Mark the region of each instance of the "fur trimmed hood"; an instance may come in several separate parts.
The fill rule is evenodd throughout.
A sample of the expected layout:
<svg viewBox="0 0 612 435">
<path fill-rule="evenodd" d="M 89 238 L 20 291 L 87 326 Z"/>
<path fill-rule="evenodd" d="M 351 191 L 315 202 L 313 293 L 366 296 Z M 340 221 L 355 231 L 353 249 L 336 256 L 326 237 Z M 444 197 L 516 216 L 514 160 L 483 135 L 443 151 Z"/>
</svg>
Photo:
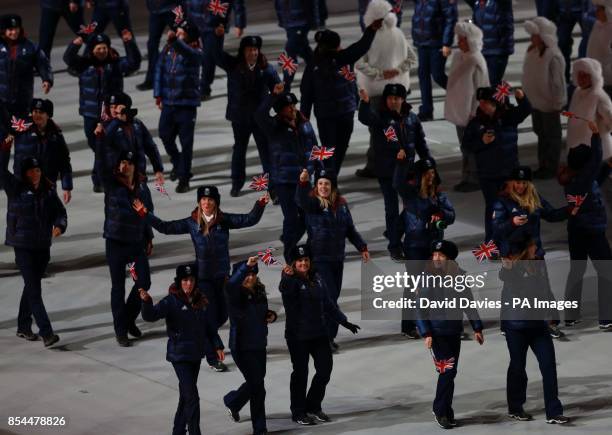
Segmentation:
<svg viewBox="0 0 612 435">
<path fill-rule="evenodd" d="M 483 34 L 482 30 L 471 22 L 458 22 L 455 26 L 454 31 L 458 38 L 460 36 L 467 38 L 468 44 L 470 48 L 470 52 L 481 52 L 483 45 Z"/>
<path fill-rule="evenodd" d="M 573 62 L 572 67 L 572 81 L 574 85 L 578 86 L 577 81 L 577 77 L 579 70 L 590 74 L 592 83 L 592 89 L 603 89 L 603 83 L 602 68 L 600 62 L 594 59 L 588 58 L 582 58 Z"/>
<path fill-rule="evenodd" d="M 553 48 L 557 46 L 557 28 L 555 24 L 551 21 L 544 17 L 539 16 L 534 18 L 530 20 L 525 20 L 525 29 L 529 35 L 539 35 L 543 41 L 547 48 Z"/>
<path fill-rule="evenodd" d="M 379 19 L 384 19 L 383 26 L 388 28 L 395 27 L 397 23 L 397 17 L 394 13 L 390 13 L 392 10 L 392 6 L 388 1 L 384 0 L 372 0 L 368 5 L 365 13 L 363 18 L 365 26 L 368 27 L 375 21 Z"/>
</svg>

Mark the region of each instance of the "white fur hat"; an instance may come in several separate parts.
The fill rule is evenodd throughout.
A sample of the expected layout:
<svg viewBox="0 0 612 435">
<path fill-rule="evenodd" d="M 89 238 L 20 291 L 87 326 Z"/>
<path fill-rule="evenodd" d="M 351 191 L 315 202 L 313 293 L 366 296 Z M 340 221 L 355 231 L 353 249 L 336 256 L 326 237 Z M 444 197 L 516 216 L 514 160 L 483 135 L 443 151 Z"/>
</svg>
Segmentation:
<svg viewBox="0 0 612 435">
<path fill-rule="evenodd" d="M 482 51 L 483 41 L 483 33 L 481 29 L 471 22 L 459 22 L 456 24 L 454 29 L 455 33 L 458 37 L 461 36 L 466 38 L 470 47 L 470 51 L 477 52 Z"/>
<path fill-rule="evenodd" d="M 386 18 L 392 10 L 392 6 L 388 1 L 384 0 L 371 0 L 367 7 L 366 11 L 364 15 L 364 23 L 366 27 L 370 26 L 373 22 L 377 20 Z"/>
<path fill-rule="evenodd" d="M 557 28 L 555 24 L 548 19 L 544 17 L 538 16 L 538 17 L 525 21 L 525 29 L 529 35 L 539 35 L 543 41 L 546 46 L 552 48 L 557 46 Z"/>
<path fill-rule="evenodd" d="M 592 87 L 595 89 L 601 89 L 603 86 L 603 80 L 601 63 L 598 60 L 590 58 L 582 58 L 577 60 L 572 63 L 572 80 L 574 85 L 578 86 L 577 80 L 578 72 L 582 71 L 583 72 L 588 73 L 591 77 Z"/>
</svg>

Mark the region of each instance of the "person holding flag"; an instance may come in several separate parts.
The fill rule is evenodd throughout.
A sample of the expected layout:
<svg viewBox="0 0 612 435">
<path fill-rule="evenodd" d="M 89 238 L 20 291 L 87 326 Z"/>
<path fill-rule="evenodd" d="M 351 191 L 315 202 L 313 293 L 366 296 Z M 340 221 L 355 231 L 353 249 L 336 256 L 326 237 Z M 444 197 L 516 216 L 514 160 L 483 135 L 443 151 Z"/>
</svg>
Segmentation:
<svg viewBox="0 0 612 435">
<path fill-rule="evenodd" d="M 466 315 L 474 331 L 476 340 L 481 346 L 484 342 L 483 326 L 477 310 L 473 308 L 457 308 L 435 309 L 423 308 L 419 306 L 415 312 L 416 322 L 419 332 L 425 340 L 425 345 L 431 352 L 438 375 L 436 393 L 433 405 L 433 414 L 438 425 L 445 429 L 450 429 L 457 425 L 452 406 L 454 391 L 454 380 L 457 374 L 458 362 L 460 353 L 463 330 L 463 315 Z M 425 276 L 441 276 L 444 281 L 448 278 L 466 274 L 457 264 L 458 249 L 454 242 L 446 240 L 438 240 L 431 245 L 431 258 L 425 268 Z M 433 301 L 441 301 L 448 300 L 457 302 L 458 296 L 474 301 L 470 287 L 460 291 L 442 286 L 436 286 L 434 278 L 432 286 L 423 286 L 417 290 L 418 296 Z"/>
<path fill-rule="evenodd" d="M 152 322 L 165 319 L 168 338 L 166 358 L 173 366 L 179 381 L 179 400 L 172 431 L 172 435 L 184 435 L 188 429 L 190 435 L 201 435 L 200 426 L 200 401 L 197 384 L 202 358 L 210 353 L 215 353 L 220 359 L 224 358 L 223 345 L 217 331 L 207 298 L 196 285 L 196 264 L 186 264 L 177 266 L 174 282 L 170 285 L 167 296 L 154 305 L 152 298 L 145 289 L 139 289 L 143 321 Z"/>
<path fill-rule="evenodd" d="M 389 241 L 387 248 L 394 261 L 403 259 L 398 219 L 399 215 L 399 204 L 397 192 L 393 186 L 393 179 L 394 169 L 397 161 L 405 161 L 411 170 L 417 154 L 422 159 L 430 157 L 422 125 L 416 114 L 411 111 L 411 105 L 406 102 L 407 94 L 406 88 L 400 84 L 387 84 L 384 89 L 380 108 L 371 108 L 369 95 L 365 89 L 360 89 L 359 94 L 361 99 L 358 116 L 360 123 L 370 127 L 373 136 L 374 150 L 373 160 L 374 168 L 384 200 L 386 230 L 384 235 Z"/>
<path fill-rule="evenodd" d="M 111 47 L 110 37 L 102 33 L 92 33 L 77 37 L 68 45 L 63 58 L 68 67 L 79 75 L 79 114 L 83 117 L 85 134 L 89 146 L 95 154 L 96 144 L 95 129 L 104 117 L 105 102 L 109 99 L 110 95 L 122 91 L 124 77 L 138 70 L 140 66 L 141 56 L 137 46 L 130 32 L 126 30 L 122 34 L 126 55 L 121 57 L 116 50 Z M 93 192 L 102 192 L 102 179 L 96 172 L 95 162 L 92 172 Z M 85 42 L 83 38 L 87 38 L 87 43 L 83 56 L 77 54 Z"/>
<path fill-rule="evenodd" d="M 269 309 L 265 286 L 261 283 L 258 277 L 258 256 L 254 256 L 245 261 L 233 264 L 232 274 L 225 286 L 225 291 L 230 321 L 230 331 L 229 346 L 234 360 L 246 381 L 236 390 L 232 390 L 224 396 L 223 401 L 231 418 L 236 422 L 240 421 L 239 411 L 250 401 L 251 418 L 253 429 L 253 433 L 259 435 L 267 433 L 265 409 L 265 400 L 266 392 L 264 382 L 266 371 L 266 353 L 268 329 L 268 324 L 277 320 L 277 313 Z"/>
<path fill-rule="evenodd" d="M 275 86 L 271 94 L 264 98 L 255 115 L 255 120 L 261 130 L 267 137 L 270 155 L 270 181 L 274 186 L 283 214 L 283 225 L 281 239 L 284 246 L 284 255 L 287 262 L 291 250 L 301 238 L 305 231 L 303 214 L 295 202 L 295 195 L 300 173 L 305 167 L 312 174 L 316 165 L 320 165 L 322 161 L 309 159 L 313 147 L 317 145 L 317 140 L 313 127 L 306 117 L 296 109 L 297 97 L 292 93 L 284 93 L 284 86 L 281 82 Z M 273 106 L 276 116 L 272 117 L 268 114 Z"/>
<path fill-rule="evenodd" d="M 178 220 L 164 221 L 153 214 L 151 209 L 141 200 L 134 201 L 133 206 L 134 210 L 144 217 L 144 221 L 163 234 L 189 234 L 194 246 L 196 257 L 198 277 L 198 287 L 210 301 L 210 309 L 215 318 L 217 328 L 223 325 L 228 319 L 228 314 L 224 292 L 224 285 L 228 278 L 230 270 L 229 243 L 230 230 L 255 226 L 260 220 L 269 199 L 267 192 L 261 196 L 249 213 L 243 214 L 225 213 L 220 208 L 221 197 L 217 187 L 212 185 L 198 187 L 197 193 L 197 203 L 195 208 L 188 217 Z M 219 372 L 228 370 L 226 366 L 213 355 L 208 354 L 207 359 L 211 369 Z"/>
<path fill-rule="evenodd" d="M 320 169 L 315 172 L 315 187 L 311 187 L 308 171 L 304 169 L 301 174 L 296 194 L 297 205 L 304 211 L 308 239 L 307 243 L 311 249 L 313 260 L 313 266 L 318 272 L 326 286 L 332 300 L 337 306 L 342 286 L 345 252 L 345 241 L 347 238 L 361 254 L 362 260 L 365 264 L 370 258 L 366 243 L 355 227 L 346 199 L 339 194 L 336 175 L 331 169 Z M 338 331 L 338 323 L 329 318 L 327 323 L 330 343 L 333 349 L 337 350 L 339 346 L 335 341 Z"/>
<path fill-rule="evenodd" d="M 335 148 L 334 156 L 327 166 L 338 175 L 353 132 L 354 114 L 357 109 L 357 90 L 356 77 L 353 64 L 368 52 L 376 34 L 377 30 L 381 28 L 383 19 L 381 18 L 374 21 L 365 31 L 360 40 L 343 49 L 339 46 L 342 42 L 338 33 L 328 29 L 316 32 L 315 39 L 317 43 L 312 60 L 305 69 L 300 88 L 302 101 L 300 108 L 305 117 L 310 118 L 312 108 L 314 108 L 320 140 L 325 146 Z"/>
<path fill-rule="evenodd" d="M 277 72 L 261 51 L 263 42 L 261 36 L 246 36 L 241 39 L 237 56 L 233 56 L 219 48 L 216 54 L 216 64 L 228 73 L 227 85 L 228 95 L 228 102 L 226 112 L 226 119 L 231 122 L 234 138 L 231 168 L 232 187 L 229 195 L 238 197 L 245 181 L 246 153 L 251 133 L 254 137 L 264 174 L 270 172 L 269 152 L 267 139 L 264 133 L 256 123 L 254 115 L 264 97 L 273 91 L 275 85 L 281 82 Z M 275 198 L 274 190 L 271 185 L 270 195 Z M 223 33 L 222 27 L 218 33 Z"/>
<path fill-rule="evenodd" d="M 599 171 L 602 160 L 602 143 L 601 134 L 596 124 L 590 120 L 587 124 L 592 133 L 590 145 L 582 144 L 569 150 L 566 166 L 562 167 L 559 174 L 559 182 L 563 186 L 566 198 L 575 209 L 568 221 L 568 240 L 571 262 L 565 290 L 565 299 L 569 301 L 578 301 L 579 305 L 582 297 L 582 282 L 586 269 L 586 260 L 590 258 L 597 273 L 598 288 L 599 328 L 604 331 L 612 330 L 612 315 L 610 291 L 612 287 L 612 278 L 608 261 L 612 259 L 612 252 L 606 236 L 607 222 L 606 210 L 602 198 L 600 186 L 609 175 L 609 165 L 606 171 Z M 565 315 L 565 325 L 571 327 L 580 321 L 581 309 L 567 309 Z"/>
<path fill-rule="evenodd" d="M 112 285 L 111 292 L 111 305 L 116 342 L 122 347 L 129 347 L 133 344 L 128 338 L 128 332 L 132 337 L 139 338 L 143 335 L 134 322 L 140 313 L 139 289 L 149 290 L 151 283 L 148 257 L 153 251 L 153 233 L 150 226 L 131 205 L 136 200 L 146 205 L 148 210 L 153 210 L 153 203 L 144 175 L 138 172 L 139 163 L 135 152 L 128 150 L 122 150 L 112 166 L 103 154 L 105 149 L 101 141 L 97 141 L 96 154 L 97 169 L 103 183 L 105 195 L 105 216 L 103 236 L 106 240 L 106 258 L 110 272 Z M 128 263 L 134 283 L 126 301 L 125 274 Z"/>
<path fill-rule="evenodd" d="M 292 249 L 288 263 L 284 268 L 279 286 L 286 315 L 285 334 L 293 368 L 290 380 L 290 407 L 293 421 L 301 425 L 314 425 L 318 422 L 330 422 L 330 418 L 322 409 L 321 405 L 325 395 L 325 390 L 331 375 L 333 364 L 333 357 L 329 341 L 328 323 L 330 318 L 355 334 L 361 329 L 358 325 L 350 323 L 344 314 L 330 298 L 325 282 L 312 266 L 313 256 L 307 245 L 297 245 Z M 309 359 L 312 355 L 316 372 L 312 379 L 312 383 L 307 393 Z"/>
</svg>

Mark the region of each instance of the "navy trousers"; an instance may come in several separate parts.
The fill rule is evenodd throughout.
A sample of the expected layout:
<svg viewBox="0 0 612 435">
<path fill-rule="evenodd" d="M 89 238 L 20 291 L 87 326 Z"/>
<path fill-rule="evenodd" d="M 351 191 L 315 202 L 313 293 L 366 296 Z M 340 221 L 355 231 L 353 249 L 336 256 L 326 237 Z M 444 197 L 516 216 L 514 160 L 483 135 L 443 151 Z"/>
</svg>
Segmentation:
<svg viewBox="0 0 612 435">
<path fill-rule="evenodd" d="M 97 23 L 96 32 L 100 33 L 104 32 L 109 22 L 112 22 L 120 38 L 123 30 L 128 30 L 133 33 L 129 12 L 129 7 L 126 2 L 125 6 L 120 9 L 96 7 L 93 12 L 92 21 Z"/>
<path fill-rule="evenodd" d="M 96 138 L 94 132 L 97 125 L 99 121 L 97 118 L 93 118 L 84 116 L 83 118 L 84 124 L 84 131 L 87 141 L 89 147 L 94 153 L 94 162 L 91 175 L 92 182 L 94 186 L 99 186 L 102 184 L 98 174 L 96 170 L 95 155 L 96 145 Z"/>
<path fill-rule="evenodd" d="M 323 280 L 329 293 L 329 295 L 333 302 L 337 305 L 342 286 L 343 274 L 343 269 L 344 263 L 341 261 L 316 261 L 316 256 L 314 262 L 314 267 Z M 328 316 L 326 319 L 327 323 L 329 336 L 330 340 L 334 340 L 338 334 L 339 324 Z"/>
<path fill-rule="evenodd" d="M 260 129 L 258 125 L 251 119 L 247 122 L 232 122 L 232 126 L 234 137 L 234 143 L 232 156 L 231 171 L 232 184 L 234 188 L 240 189 L 243 187 L 246 177 L 246 153 L 251 134 L 253 135 L 257 148 L 262 168 L 264 173 L 269 173 L 269 155 L 267 138 Z"/>
<path fill-rule="evenodd" d="M 484 220 L 485 228 L 485 243 L 492 239 L 493 233 L 492 222 L 493 206 L 498 196 L 500 190 L 505 182 L 505 178 L 493 179 L 489 179 L 479 178 L 479 183 L 485 202 Z"/>
<path fill-rule="evenodd" d="M 18 332 L 27 332 L 31 331 L 33 315 L 39 330 L 39 334 L 43 337 L 51 336 L 53 332 L 49 318 L 42 299 L 42 294 L 41 281 L 43 277 L 50 258 L 50 248 L 38 250 L 20 248 L 14 247 L 15 261 L 21 273 L 24 282 L 24 286 L 19 308 L 17 328 Z"/>
<path fill-rule="evenodd" d="M 110 270 L 112 286 L 111 291 L 111 307 L 113 315 L 114 328 L 116 336 L 126 336 L 129 325 L 133 324 L 140 313 L 141 303 L 139 292 L 140 287 L 148 291 L 151 285 L 149 263 L 145 251 L 144 242 L 124 242 L 110 239 L 106 239 L 106 258 Z M 135 261 L 135 267 L 137 278 L 132 287 L 127 299 L 125 299 L 126 288 L 125 284 L 127 265 Z"/>
<path fill-rule="evenodd" d="M 161 38 L 166 27 L 171 25 L 174 20 L 174 14 L 171 12 L 166 12 L 162 13 L 149 13 L 149 32 L 147 44 L 148 59 L 148 63 L 145 82 L 153 84 L 156 66 L 159 55 L 159 46 Z"/>
<path fill-rule="evenodd" d="M 433 336 L 432 345 L 433 352 L 437 360 L 449 360 L 454 357 L 454 362 L 453 367 L 439 371 L 436 390 L 436 395 L 433 404 L 433 412 L 438 416 L 445 416 L 449 418 L 454 418 L 454 412 L 452 406 L 454 391 L 454 380 L 456 376 L 461 344 L 461 335 L 453 335 L 451 336 Z"/>
<path fill-rule="evenodd" d="M 50 59 L 54 38 L 59 20 L 59 19 L 63 17 L 70 29 L 76 34 L 78 33 L 82 24 L 84 24 L 83 17 L 83 10 L 80 6 L 76 12 L 72 13 L 69 9 L 67 2 L 61 11 L 45 8 L 41 9 L 41 14 L 39 28 L 39 47 Z"/>
<path fill-rule="evenodd" d="M 297 184 L 277 184 L 275 187 L 276 191 L 283 215 L 283 225 L 281 238 L 284 248 L 284 255 L 286 262 L 289 262 L 288 256 L 291 250 L 302 237 L 305 231 L 305 224 L 303 212 L 297 205 L 295 201 L 295 196 Z"/>
<path fill-rule="evenodd" d="M 400 248 L 401 244 L 398 228 L 399 210 L 398 192 L 393 187 L 392 178 L 383 178 L 379 177 L 378 180 L 381 191 L 383 195 L 383 199 L 385 211 L 385 216 L 386 236 L 389 242 L 387 248 L 389 250 Z"/>
<path fill-rule="evenodd" d="M 448 77 L 445 72 L 446 59 L 441 52 L 441 47 L 418 47 L 418 73 L 421 96 L 421 105 L 419 108 L 419 115 L 433 116 L 432 78 L 442 88 L 446 89 Z"/>
<path fill-rule="evenodd" d="M 517 413 L 521 411 L 526 400 L 526 395 L 528 380 L 527 374 L 525 369 L 526 365 L 527 350 L 531 348 L 537 359 L 543 380 L 545 408 L 547 419 L 563 414 L 562 404 L 558 398 L 558 391 L 555 354 L 553 341 L 547 328 L 514 329 L 504 328 L 507 345 L 510 355 L 510 362 L 507 373 L 507 397 L 509 413 Z"/>
<path fill-rule="evenodd" d="M 202 65 L 200 90 L 202 95 L 211 95 L 211 86 L 214 80 L 215 69 L 216 67 L 214 53 L 222 50 L 224 43 L 224 37 L 217 37 L 213 31 L 204 31 L 201 36 L 203 47 Z"/>
<path fill-rule="evenodd" d="M 292 417 L 296 418 L 305 414 L 322 411 L 321 404 L 325 394 L 326 387 L 329 382 L 333 366 L 333 359 L 328 337 L 320 337 L 315 339 L 305 340 L 287 340 L 288 346 L 293 367 L 290 382 L 290 405 Z M 310 388 L 307 393 L 309 359 L 312 355 L 315 371 Z"/>
<path fill-rule="evenodd" d="M 226 394 L 223 399 L 225 405 L 232 410 L 239 411 L 249 402 L 250 406 L 251 418 L 253 430 L 255 434 L 263 433 L 267 431 L 265 409 L 265 401 L 266 393 L 264 380 L 266 373 L 266 350 L 236 350 L 232 349 L 232 356 L 237 366 L 245 378 L 245 382 L 236 390 L 233 390 Z"/>
<path fill-rule="evenodd" d="M 430 251 L 428 247 L 419 248 L 409 247 L 405 245 L 403 248 L 404 255 L 406 259 L 405 266 L 407 273 L 413 275 L 419 275 L 424 269 L 426 262 L 431 256 Z M 401 333 L 407 333 L 416 330 L 416 324 L 414 320 L 415 310 L 411 310 L 407 308 L 402 310 Z M 412 289 L 405 288 L 404 290 L 403 297 L 414 299 L 416 294 L 410 290 Z M 405 240 L 411 238 L 408 233 Z"/>
<path fill-rule="evenodd" d="M 508 62 L 508 55 L 489 55 L 484 57 L 486 62 L 491 85 L 492 86 L 496 86 L 502 82 Z"/>
<path fill-rule="evenodd" d="M 287 40 L 285 46 L 285 50 L 288 56 L 292 57 L 296 62 L 299 56 L 302 58 L 307 65 L 312 60 L 313 52 L 309 44 L 308 35 L 309 31 L 308 27 L 300 27 L 298 28 L 292 28 L 286 29 Z M 291 84 L 294 78 L 294 74 L 289 74 L 284 71 L 283 78 L 285 85 L 285 93 L 290 91 Z"/>
<path fill-rule="evenodd" d="M 334 156 L 325 163 L 326 167 L 331 167 L 338 176 L 347 151 L 354 126 L 354 112 L 352 112 L 335 117 L 325 118 L 317 118 L 317 123 L 320 140 L 322 145 L 328 148 L 335 147 Z"/>
<path fill-rule="evenodd" d="M 159 135 L 162 141 L 167 154 L 170 156 L 171 162 L 179 180 L 184 181 L 188 181 L 192 176 L 191 169 L 192 165 L 194 134 L 197 112 L 196 106 L 174 106 L 164 105 L 161 112 L 159 123 Z M 181 151 L 179 152 L 176 142 L 177 135 L 181 144 Z"/>
<path fill-rule="evenodd" d="M 172 435 L 185 435 L 187 429 L 190 435 L 201 435 L 200 424 L 200 412 L 199 395 L 197 386 L 197 382 L 201 364 L 201 360 L 196 361 L 174 362 L 172 364 L 179 380 L 179 401 L 174 420 Z"/>
</svg>

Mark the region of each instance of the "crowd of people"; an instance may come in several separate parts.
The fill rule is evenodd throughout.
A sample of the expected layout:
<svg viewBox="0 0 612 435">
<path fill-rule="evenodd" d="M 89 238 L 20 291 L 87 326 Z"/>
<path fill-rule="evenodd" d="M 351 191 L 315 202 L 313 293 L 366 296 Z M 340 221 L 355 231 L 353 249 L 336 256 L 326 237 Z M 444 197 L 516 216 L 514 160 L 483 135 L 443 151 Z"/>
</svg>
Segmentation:
<svg viewBox="0 0 612 435">
<path fill-rule="evenodd" d="M 503 298 L 533 281 L 549 286 L 547 268 L 522 266 L 521 260 L 544 260 L 540 223 L 566 221 L 571 260 L 592 260 L 597 272 L 601 330 L 612 331 L 612 320 L 606 310 L 612 281 L 604 261 L 612 259 L 608 238 L 605 202 L 612 200 L 609 178 L 612 161 L 612 0 L 538 0 L 536 16 L 523 24 L 530 40 L 523 62 L 522 86 L 513 88 L 503 80 L 509 57 L 515 53 L 512 2 L 508 0 L 470 0 L 471 19 L 460 22 L 456 0 L 420 0 L 412 2 L 389 0 L 358 1 L 362 37 L 344 48 L 339 33 L 325 27 L 326 0 L 274 1 L 279 25 L 287 33 L 280 74 L 264 54 L 263 38 L 245 34 L 247 13 L 244 0 L 146 0 L 149 13 L 148 67 L 138 91 L 150 91 L 160 112 L 158 133 L 172 168 L 166 171 L 157 145 L 123 86 L 125 77 L 141 69 L 142 57 L 133 34 L 128 0 L 42 0 L 38 44 L 27 38 L 21 16 L 10 13 L 0 17 L 0 182 L 7 196 L 6 244 L 14 248 L 16 264 L 24 280 L 16 336 L 50 347 L 59 341 L 43 304 L 41 282 L 50 259 L 51 242 L 66 231 L 74 183 L 69 148 L 55 119 L 53 101 L 34 97 L 35 78 L 40 78 L 44 95 L 52 91 L 54 77 L 49 58 L 59 17 L 63 17 L 76 35 L 62 56 L 70 74 L 78 77 L 79 107 L 85 137 L 92 152 L 92 192 L 104 194 L 104 240 L 111 281 L 111 308 L 117 344 L 128 347 L 143 334 L 135 323 L 140 313 L 145 321 L 167 320 L 168 357 L 179 379 L 180 399 L 172 433 L 200 434 L 197 382 L 202 357 L 216 371 L 227 371 L 220 327 L 230 320 L 229 349 L 246 382 L 222 398 L 233 421 L 240 421 L 239 411 L 249 402 L 254 433 L 266 433 L 265 386 L 267 331 L 278 315 L 268 308 L 265 287 L 258 278 L 257 256 L 230 266 L 229 230 L 257 225 L 269 203 L 279 204 L 283 215 L 281 234 L 285 263 L 279 288 L 286 316 L 285 335 L 292 364 L 290 409 L 293 420 L 303 426 L 331 420 L 321 407 L 331 374 L 339 324 L 356 334 L 360 327 L 348 321 L 339 307 L 347 238 L 366 262 L 371 258 L 366 242 L 357 229 L 337 182 L 354 128 L 355 115 L 371 132 L 366 164 L 355 176 L 376 178 L 384 201 L 385 236 L 389 255 L 413 273 L 458 274 L 456 244 L 444 238 L 444 229 L 456 220 L 455 208 L 441 188 L 441 177 L 422 125 L 434 119 L 432 80 L 445 90 L 444 119 L 455 125 L 461 153 L 461 182 L 453 188 L 460 193 L 481 190 L 484 200 L 483 242 L 494 241 L 502 258 Z M 210 98 L 216 65 L 227 73 L 227 118 L 235 134 L 230 169 L 232 197 L 240 196 L 246 180 L 246 150 L 252 134 L 263 172 L 270 175 L 266 191 L 246 214 L 222 212 L 220 192 L 215 185 L 197 186 L 195 206 L 183 220 L 165 221 L 156 215 L 148 184 L 163 192 L 166 172 L 180 194 L 191 191 L 193 147 L 198 108 Z M 553 340 L 562 336 L 559 317 L 537 321 L 501 320 L 510 355 L 507 396 L 509 416 L 522 421 L 533 418 L 522 409 L 526 399 L 525 357 L 528 346 L 536 353 L 544 379 L 547 423 L 567 423 L 558 397 Z M 452 402 L 463 324 L 422 311 L 417 320 L 403 319 L 400 332 L 409 339 L 424 338 L 440 372 L 433 410 L 437 423 L 448 430 L 456 425 Z M 152 285 L 148 259 L 152 249 L 153 230 L 163 234 L 189 234 L 195 251 L 194 263 L 179 265 L 167 296 L 154 305 L 148 291 Z M 535 171 L 520 162 L 517 144 L 520 124 L 530 115 L 537 140 L 538 166 Z M 556 209 L 538 193 L 534 179 L 556 178 L 563 187 L 565 204 Z M 580 300 L 586 263 L 573 261 L 567 278 L 566 298 Z M 416 66 L 421 104 L 415 111 L 408 102 L 411 71 Z M 236 55 L 223 50 L 231 15 L 240 44 Z M 483 326 L 475 310 L 466 312 L 480 344 L 484 343 Z M 300 85 L 301 104 L 291 90 L 300 57 L 305 65 Z M 122 56 L 104 31 L 111 20 L 124 47 Z M 583 29 L 577 60 L 571 60 L 574 24 Z M 580 323 L 580 310 L 574 310 L 564 318 L 566 328 Z M 308 390 L 309 357 L 313 357 L 316 373 Z M 411 17 L 411 42 L 399 25 Z M 126 299 L 126 266 L 134 280 Z M 91 23 L 83 22 L 86 8 L 93 8 Z M 561 115 L 568 117 L 565 141 L 562 132 Z M 147 178 L 147 159 L 153 170 L 153 181 Z M 167 26 L 167 41 L 158 49 Z M 309 121 L 313 110 L 317 129 Z M 317 152 L 330 158 L 310 158 Z M 32 316 L 40 331 L 32 331 Z"/>
</svg>

